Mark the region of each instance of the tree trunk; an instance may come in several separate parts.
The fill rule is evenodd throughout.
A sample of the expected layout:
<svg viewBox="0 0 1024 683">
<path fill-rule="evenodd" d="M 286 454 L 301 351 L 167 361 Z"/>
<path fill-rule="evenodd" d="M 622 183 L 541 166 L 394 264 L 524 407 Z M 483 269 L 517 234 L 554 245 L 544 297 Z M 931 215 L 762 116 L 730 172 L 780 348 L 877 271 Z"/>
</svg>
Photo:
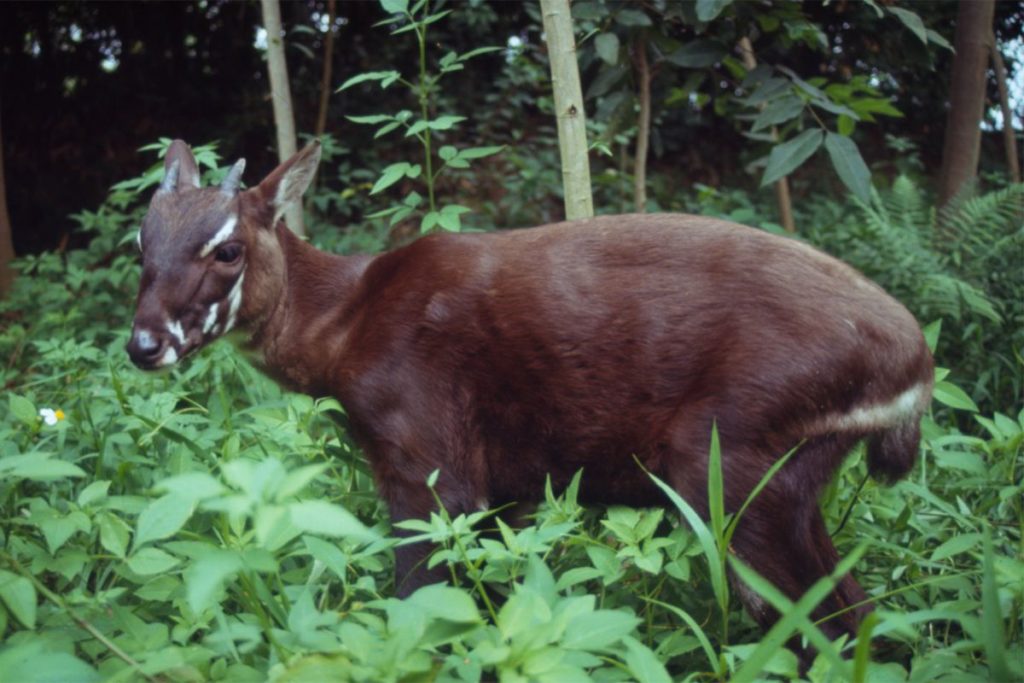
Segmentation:
<svg viewBox="0 0 1024 683">
<path fill-rule="evenodd" d="M 568 0 L 541 0 L 541 5 L 552 78 L 564 189 L 566 218 L 572 220 L 593 217 L 593 210 L 584 107 L 579 77 L 572 23 Z"/>
<path fill-rule="evenodd" d="M 639 106 L 638 121 L 638 129 L 634 165 L 634 205 L 637 212 L 642 213 L 646 212 L 646 171 L 649 143 L 651 116 L 651 97 L 650 88 L 652 76 L 647 57 L 646 36 L 638 35 L 634 43 L 634 59 L 637 73 Z"/>
<path fill-rule="evenodd" d="M 784 176 L 774 183 L 774 187 L 781 224 L 787 232 L 795 233 L 796 229 L 793 215 L 791 198 L 788 178 Z M 757 64 L 752 44 L 748 37 L 744 36 L 740 38 L 738 46 L 744 66 L 749 71 L 756 68 Z M 776 126 L 771 126 L 771 139 L 778 141 L 778 131 Z M 763 109 L 766 105 L 762 103 L 758 109 Z"/>
<path fill-rule="evenodd" d="M 950 89 L 950 106 L 945 134 L 939 188 L 939 206 L 944 206 L 975 179 L 979 159 L 981 134 L 980 126 L 985 102 L 986 68 L 989 58 L 995 0 L 959 0 L 954 41 L 955 52 Z"/>
<path fill-rule="evenodd" d="M 15 256 L 13 245 L 12 229 L 6 201 L 6 191 L 3 160 L 2 129 L 0 129 L 0 298 L 6 297 L 14 280 L 15 272 L 10 265 Z"/>
<path fill-rule="evenodd" d="M 279 0 L 261 0 L 264 25 L 267 32 L 267 60 L 279 156 L 279 160 L 283 162 L 296 153 L 297 145 L 293 110 L 284 51 L 283 33 L 281 24 Z M 296 203 L 286 212 L 285 219 L 286 223 L 291 230 L 300 236 L 305 234 L 301 203 Z"/>
<path fill-rule="evenodd" d="M 1003 122 L 1003 135 L 1008 171 L 1012 182 L 1020 183 L 1022 179 L 1018 156 L 1015 130 L 1013 124 L 1013 112 L 1010 106 L 1009 101 L 1004 60 L 993 36 L 991 47 L 991 55 L 993 67 L 996 76 Z"/>
</svg>

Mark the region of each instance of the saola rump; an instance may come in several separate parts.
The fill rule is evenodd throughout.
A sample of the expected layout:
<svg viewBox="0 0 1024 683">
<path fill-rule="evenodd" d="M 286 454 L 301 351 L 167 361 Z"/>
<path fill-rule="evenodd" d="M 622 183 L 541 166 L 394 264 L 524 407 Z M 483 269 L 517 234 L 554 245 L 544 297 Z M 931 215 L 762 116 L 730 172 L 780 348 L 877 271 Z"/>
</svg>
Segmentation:
<svg viewBox="0 0 1024 683">
<path fill-rule="evenodd" d="M 365 450 L 393 519 L 426 518 L 436 504 L 424 481 L 433 470 L 441 470 L 435 489 L 451 513 L 541 497 L 546 476 L 562 486 L 582 467 L 584 499 L 646 506 L 662 499 L 636 459 L 700 510 L 706 510 L 707 452 L 713 423 L 720 433 L 727 509 L 734 512 L 774 461 L 798 445 L 798 450 L 746 511 L 733 536 L 733 550 L 794 601 L 839 560 L 818 508 L 817 495 L 857 440 L 867 439 L 869 468 L 888 481 L 908 472 L 917 456 L 920 418 L 932 395 L 932 360 L 916 321 L 904 307 L 850 267 L 797 241 L 714 219 L 675 214 L 610 216 L 493 234 L 432 235 L 380 256 L 335 256 L 317 250 L 288 231 L 280 220 L 289 204 L 301 200 L 320 158 L 315 143 L 282 164 L 254 188 L 240 192 L 241 161 L 220 187 L 200 188 L 196 163 L 186 143 L 175 141 L 167 152 L 165 180 L 155 194 L 139 235 L 144 264 L 129 355 L 144 370 L 169 366 L 230 330 L 240 330 L 262 369 L 293 390 L 339 398 L 350 416 L 354 436 Z M 814 613 L 830 636 L 853 635 L 869 604 L 861 587 L 848 575 Z M 396 550 L 398 592 L 404 595 L 445 575 L 423 569 L 427 545 L 408 545 Z M 740 591 L 753 615 L 765 625 L 775 617 L 748 591 Z"/>
</svg>

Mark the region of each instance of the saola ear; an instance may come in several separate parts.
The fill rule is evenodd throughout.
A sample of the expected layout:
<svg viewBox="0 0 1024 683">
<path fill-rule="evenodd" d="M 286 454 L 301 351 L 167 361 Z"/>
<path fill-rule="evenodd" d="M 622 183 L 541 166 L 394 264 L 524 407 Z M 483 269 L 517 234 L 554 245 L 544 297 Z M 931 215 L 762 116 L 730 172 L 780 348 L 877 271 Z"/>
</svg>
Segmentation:
<svg viewBox="0 0 1024 683">
<path fill-rule="evenodd" d="M 313 180 L 321 155 L 321 146 L 319 141 L 314 141 L 280 165 L 265 178 L 254 190 L 268 209 L 273 212 L 273 218 L 269 225 L 274 227 L 290 206 L 301 200 L 302 196 Z"/>
<path fill-rule="evenodd" d="M 176 192 L 182 189 L 200 187 L 200 173 L 194 156 L 188 144 L 179 139 L 175 139 L 168 148 L 164 162 L 164 176 L 158 192 Z"/>
</svg>

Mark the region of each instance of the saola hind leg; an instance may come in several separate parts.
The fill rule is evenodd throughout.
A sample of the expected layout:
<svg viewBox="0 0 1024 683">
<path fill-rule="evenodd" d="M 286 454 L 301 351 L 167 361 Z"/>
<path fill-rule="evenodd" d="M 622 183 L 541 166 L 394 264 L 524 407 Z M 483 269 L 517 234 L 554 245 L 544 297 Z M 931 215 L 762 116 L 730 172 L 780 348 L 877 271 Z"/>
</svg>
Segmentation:
<svg viewBox="0 0 1024 683">
<path fill-rule="evenodd" d="M 792 601 L 796 602 L 819 580 L 833 573 L 839 561 L 839 556 L 827 531 L 816 500 L 784 499 L 770 494 L 753 502 L 739 522 L 732 540 L 732 548 L 738 557 L 771 583 Z M 843 635 L 854 638 L 861 619 L 870 609 L 865 592 L 850 574 L 846 574 L 810 615 L 812 621 L 822 621 L 817 625 L 829 639 L 834 640 Z M 738 592 L 748 611 L 767 630 L 780 616 L 752 588 L 740 585 Z"/>
</svg>

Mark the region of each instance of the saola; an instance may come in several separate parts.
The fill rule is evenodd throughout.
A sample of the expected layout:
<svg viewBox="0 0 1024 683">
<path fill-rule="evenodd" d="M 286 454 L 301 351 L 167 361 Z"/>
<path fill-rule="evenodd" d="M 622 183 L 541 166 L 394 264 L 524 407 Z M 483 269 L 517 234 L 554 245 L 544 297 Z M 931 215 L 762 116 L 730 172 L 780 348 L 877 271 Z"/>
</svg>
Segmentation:
<svg viewBox="0 0 1024 683">
<path fill-rule="evenodd" d="M 350 418 L 353 435 L 365 451 L 393 520 L 427 517 L 436 504 L 424 481 L 437 468 L 436 492 L 452 514 L 540 497 L 547 476 L 560 487 L 582 468 L 581 497 L 595 502 L 647 505 L 662 499 L 643 467 L 670 485 L 695 507 L 706 512 L 707 453 L 713 423 L 720 433 L 727 509 L 735 512 L 774 461 L 795 447 L 800 447 L 746 511 L 734 534 L 732 550 L 794 600 L 835 567 L 838 557 L 819 511 L 817 496 L 855 443 L 865 438 L 871 473 L 889 481 L 907 473 L 917 457 L 920 417 L 931 399 L 932 358 L 912 314 L 873 283 L 841 262 L 798 242 L 723 221 L 688 215 L 624 215 L 485 234 L 435 234 L 381 256 L 336 256 L 319 251 L 288 231 L 280 217 L 306 191 L 320 158 L 316 143 L 284 162 L 252 190 L 238 191 L 243 162 L 236 164 L 220 187 L 201 188 L 193 154 L 180 139 L 167 150 L 164 176 L 141 228 L 142 277 L 128 354 L 143 370 L 170 366 L 233 328 L 245 333 L 244 344 L 265 371 L 292 390 L 339 398 Z M 864 591 L 848 574 L 815 612 L 828 635 L 853 634 L 868 605 Z M 426 546 L 398 547 L 396 584 L 401 595 L 445 576 L 422 569 Z M 766 624 L 775 618 L 749 591 L 740 591 L 754 617 Z"/>
</svg>

